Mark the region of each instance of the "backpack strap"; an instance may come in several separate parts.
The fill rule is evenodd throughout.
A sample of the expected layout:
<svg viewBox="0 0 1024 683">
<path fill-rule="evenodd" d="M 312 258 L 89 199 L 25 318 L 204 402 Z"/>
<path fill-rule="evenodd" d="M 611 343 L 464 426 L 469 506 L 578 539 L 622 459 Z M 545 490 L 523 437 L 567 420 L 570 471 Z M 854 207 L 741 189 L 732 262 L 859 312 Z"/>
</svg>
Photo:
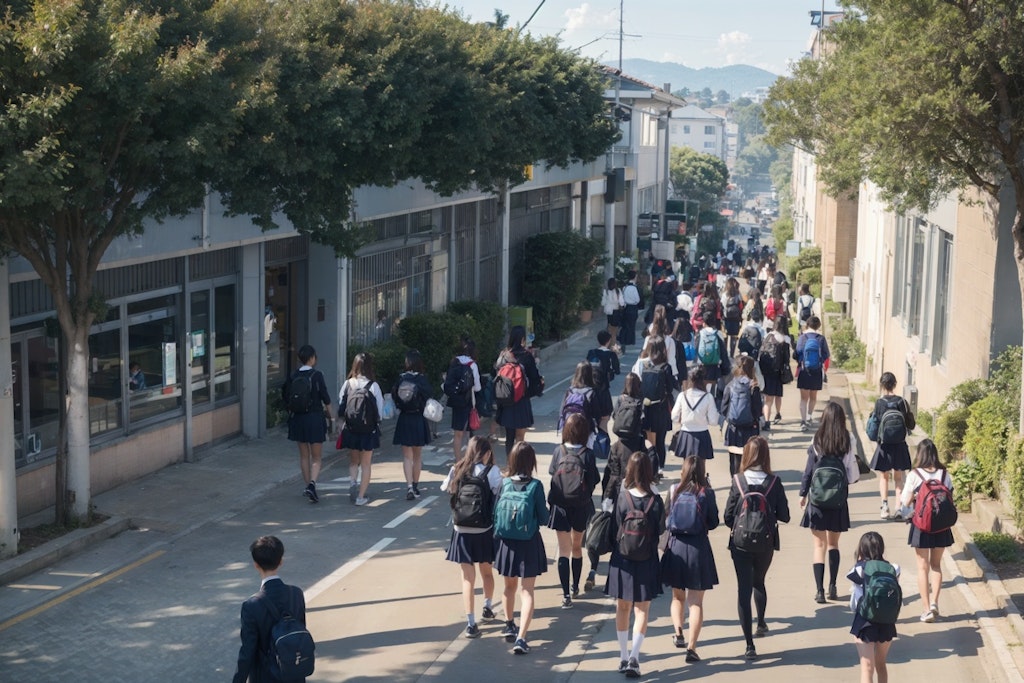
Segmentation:
<svg viewBox="0 0 1024 683">
<path fill-rule="evenodd" d="M 745 495 L 747 492 L 747 488 L 746 484 L 745 479 L 740 477 L 739 473 L 734 475 L 734 481 L 741 495 Z"/>
</svg>

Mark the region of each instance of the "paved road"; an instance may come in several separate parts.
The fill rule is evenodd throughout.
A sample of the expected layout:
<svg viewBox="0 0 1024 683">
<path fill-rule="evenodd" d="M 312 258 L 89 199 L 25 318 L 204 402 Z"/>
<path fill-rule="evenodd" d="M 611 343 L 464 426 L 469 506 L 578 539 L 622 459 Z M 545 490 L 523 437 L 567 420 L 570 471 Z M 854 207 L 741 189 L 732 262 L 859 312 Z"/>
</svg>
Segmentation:
<svg viewBox="0 0 1024 683">
<path fill-rule="evenodd" d="M 429 455 L 421 502 L 405 502 L 399 459 L 389 446 L 374 471 L 373 504 L 357 509 L 347 501 L 347 469 L 337 464 L 326 470 L 321 504 L 306 504 L 294 477 L 293 448 L 279 436 L 236 446 L 194 465 L 183 465 L 96 499 L 102 512 L 130 513 L 140 526 L 35 576 L 0 589 L 0 652 L 0 681 L 223 681 L 231 676 L 237 651 L 238 604 L 259 587 L 246 550 L 250 539 L 265 532 L 279 535 L 287 546 L 283 577 L 306 588 L 310 629 L 318 640 L 317 681 L 425 681 L 620 680 L 609 602 L 596 590 L 568 610 L 560 610 L 555 567 L 540 578 L 530 656 L 513 657 L 498 633 L 498 622 L 483 625 L 484 637 L 473 642 L 462 639 L 463 618 L 457 569 L 442 557 L 448 535 L 446 501 L 435 488 L 445 474 L 443 451 Z M 641 662 L 645 680 L 664 681 L 714 674 L 721 681 L 748 679 L 753 668 L 767 681 L 856 680 L 856 657 L 848 630 L 851 617 L 843 602 L 819 606 L 812 601 L 811 536 L 794 522 L 783 530 L 783 546 L 769 576 L 769 636 L 757 642 L 761 659 L 747 664 L 735 612 L 735 585 L 724 528 L 712 533 L 721 584 L 707 595 L 699 664 L 688 665 L 670 644 L 669 599 L 656 600 Z M 902 583 L 907 600 L 891 657 L 893 680 L 989 681 L 1005 679 L 987 670 L 1001 653 L 985 640 L 958 587 L 944 591 L 941 623 L 920 624 L 914 558 L 905 543 L 905 525 L 878 521 L 874 478 L 857 483 L 852 490 L 853 529 L 842 541 L 844 571 L 852 564 L 851 550 L 862 531 L 876 529 L 885 535 L 891 559 L 903 565 Z M 539 425 L 529 436 L 543 455 L 543 472 L 554 445 L 555 411 L 572 368 L 591 343 L 583 339 L 542 367 L 550 389 L 534 406 Z M 789 420 L 773 435 L 773 462 L 797 510 L 796 489 L 808 439 Z M 711 478 L 724 498 L 728 459 L 720 455 L 710 463 Z M 784 406 L 787 419 L 796 415 L 796 397 L 789 395 Z M 550 559 L 556 554 L 553 533 L 544 531 Z"/>
</svg>

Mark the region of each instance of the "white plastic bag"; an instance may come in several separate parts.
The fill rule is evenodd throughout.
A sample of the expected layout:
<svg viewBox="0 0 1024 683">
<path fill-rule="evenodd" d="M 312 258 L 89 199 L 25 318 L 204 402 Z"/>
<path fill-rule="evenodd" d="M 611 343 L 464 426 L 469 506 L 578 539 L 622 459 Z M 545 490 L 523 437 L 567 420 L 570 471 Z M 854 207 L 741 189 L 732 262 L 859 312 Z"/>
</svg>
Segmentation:
<svg viewBox="0 0 1024 683">
<path fill-rule="evenodd" d="M 386 394 L 384 397 L 382 419 L 387 420 L 395 418 L 397 412 L 394 400 L 391 394 Z"/>
</svg>

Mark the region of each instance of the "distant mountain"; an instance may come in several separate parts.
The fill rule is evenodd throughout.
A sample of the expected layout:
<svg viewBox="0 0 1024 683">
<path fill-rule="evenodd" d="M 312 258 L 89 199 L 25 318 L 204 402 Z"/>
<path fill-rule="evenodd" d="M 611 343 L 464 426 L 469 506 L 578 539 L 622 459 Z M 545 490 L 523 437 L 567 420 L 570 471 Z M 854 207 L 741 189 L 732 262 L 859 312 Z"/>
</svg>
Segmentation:
<svg viewBox="0 0 1024 683">
<path fill-rule="evenodd" d="M 685 87 L 693 91 L 699 91 L 707 87 L 714 92 L 721 90 L 729 92 L 733 99 L 740 97 L 742 93 L 769 86 L 777 79 L 778 75 L 763 69 L 747 65 L 734 65 L 723 67 L 709 67 L 694 69 L 681 64 L 669 62 L 659 62 L 637 58 L 623 59 L 623 70 L 625 74 L 642 80 L 659 87 L 669 82 L 674 93 Z M 606 63 L 617 68 L 617 63 Z"/>
</svg>

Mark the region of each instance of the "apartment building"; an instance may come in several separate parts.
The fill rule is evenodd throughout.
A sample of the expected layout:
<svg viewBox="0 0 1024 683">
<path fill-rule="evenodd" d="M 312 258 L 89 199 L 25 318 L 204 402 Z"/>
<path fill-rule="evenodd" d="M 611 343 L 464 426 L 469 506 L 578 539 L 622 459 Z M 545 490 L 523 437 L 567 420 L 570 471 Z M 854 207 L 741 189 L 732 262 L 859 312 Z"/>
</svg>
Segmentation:
<svg viewBox="0 0 1024 683">
<path fill-rule="evenodd" d="M 675 147 L 688 147 L 696 151 L 718 157 L 724 162 L 728 162 L 729 154 L 727 124 L 726 119 L 706 111 L 695 105 L 687 105 L 672 113 L 670 124 L 670 146 Z"/>
</svg>

